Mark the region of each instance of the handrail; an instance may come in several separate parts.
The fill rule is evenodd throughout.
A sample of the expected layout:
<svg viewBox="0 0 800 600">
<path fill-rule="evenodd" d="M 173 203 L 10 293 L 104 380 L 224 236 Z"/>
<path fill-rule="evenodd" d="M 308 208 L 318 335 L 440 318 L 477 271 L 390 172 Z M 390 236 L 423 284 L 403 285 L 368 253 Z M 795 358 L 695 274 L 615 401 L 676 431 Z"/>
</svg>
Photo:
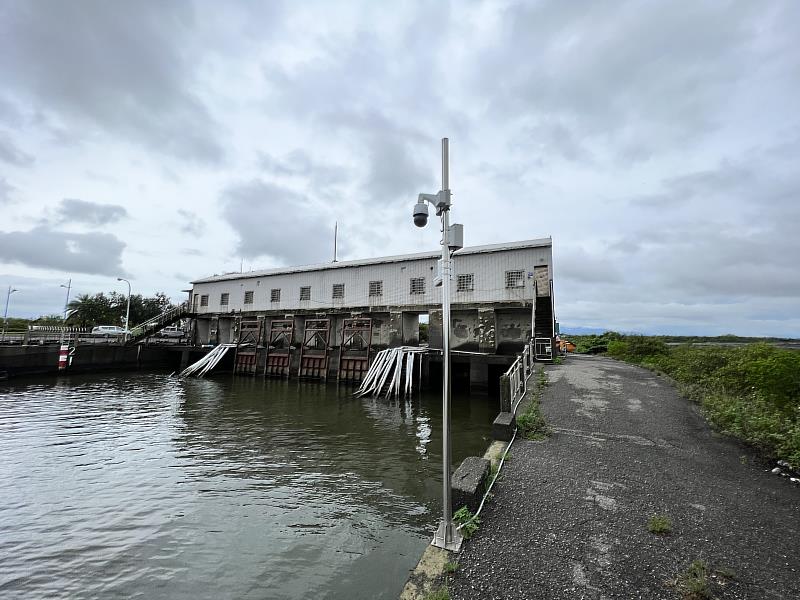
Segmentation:
<svg viewBox="0 0 800 600">
<path fill-rule="evenodd" d="M 156 330 L 160 325 L 164 325 L 175 320 L 188 312 L 188 303 L 183 303 L 174 306 L 144 322 L 139 324 L 131 329 L 129 340 L 134 340 L 143 337 Z"/>
<path fill-rule="evenodd" d="M 512 364 L 504 375 L 509 378 L 511 413 L 515 414 L 518 406 L 524 397 L 527 391 L 527 382 L 533 370 L 533 364 L 535 360 L 535 356 L 533 346 L 533 340 L 529 340 L 525 345 L 522 352 Z"/>
</svg>

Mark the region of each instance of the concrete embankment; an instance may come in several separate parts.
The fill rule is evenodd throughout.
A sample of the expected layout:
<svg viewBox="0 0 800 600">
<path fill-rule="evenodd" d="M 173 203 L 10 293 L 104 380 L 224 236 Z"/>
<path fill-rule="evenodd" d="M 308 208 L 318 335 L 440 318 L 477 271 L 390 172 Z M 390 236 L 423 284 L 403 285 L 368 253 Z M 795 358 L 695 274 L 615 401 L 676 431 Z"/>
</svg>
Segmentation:
<svg viewBox="0 0 800 600">
<path fill-rule="evenodd" d="M 167 348 L 138 346 L 108 345 L 80 345 L 74 348 L 66 373 L 87 372 L 110 369 L 156 368 L 178 368 L 181 358 L 181 353 Z M 0 376 L 9 377 L 59 373 L 59 345 L 26 346 L 0 346 Z"/>
<path fill-rule="evenodd" d="M 800 486 L 769 472 L 769 466 L 741 443 L 713 432 L 695 405 L 680 397 L 674 387 L 647 370 L 603 358 L 573 357 L 564 364 L 546 367 L 550 382 L 542 398 L 542 410 L 554 435 L 543 442 L 518 440 L 484 511 L 481 526 L 456 558 L 458 567 L 450 578 L 449 592 L 452 599 L 615 598 L 675 599 L 680 597 L 751 598 L 800 598 L 800 523 Z"/>
</svg>

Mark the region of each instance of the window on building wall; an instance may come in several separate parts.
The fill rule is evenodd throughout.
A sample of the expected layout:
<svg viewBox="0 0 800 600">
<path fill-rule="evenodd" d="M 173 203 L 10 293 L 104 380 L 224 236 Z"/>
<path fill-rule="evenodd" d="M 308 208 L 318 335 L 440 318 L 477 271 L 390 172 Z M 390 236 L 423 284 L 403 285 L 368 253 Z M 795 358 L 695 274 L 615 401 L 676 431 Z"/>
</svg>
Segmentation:
<svg viewBox="0 0 800 600">
<path fill-rule="evenodd" d="M 369 286 L 368 293 L 369 297 L 379 297 L 383 295 L 383 281 L 370 281 Z"/>
<path fill-rule="evenodd" d="M 207 295 L 201 295 L 200 298 L 200 306 L 203 307 L 207 307 L 208 305 L 209 296 Z"/>
<path fill-rule="evenodd" d="M 520 270 L 515 270 L 513 271 L 505 271 L 505 288 L 524 288 L 524 271 Z"/>
<path fill-rule="evenodd" d="M 425 278 L 410 278 L 410 294 L 425 294 Z"/>
<path fill-rule="evenodd" d="M 469 292 L 474 291 L 474 274 L 459 274 L 457 277 L 457 292 Z"/>
<path fill-rule="evenodd" d="M 300 301 L 307 301 L 311 300 L 311 287 L 309 286 L 304 286 L 300 288 Z"/>
<path fill-rule="evenodd" d="M 273 302 L 280 302 L 281 296 L 281 289 L 279 288 L 274 288 L 276 289 L 271 289 L 270 297 L 270 301 Z"/>
<path fill-rule="evenodd" d="M 228 306 L 229 304 L 229 293 L 222 293 L 220 297 L 220 305 L 223 306 Z"/>
<path fill-rule="evenodd" d="M 342 282 L 338 284 L 333 284 L 332 289 L 332 299 L 343 299 L 345 291 L 345 286 Z"/>
<path fill-rule="evenodd" d="M 254 291 L 245 291 L 244 298 L 244 304 L 253 304 L 254 300 Z"/>
<path fill-rule="evenodd" d="M 196 309 L 198 307 L 199 299 L 199 294 L 194 294 L 193 299 L 193 307 Z"/>
</svg>

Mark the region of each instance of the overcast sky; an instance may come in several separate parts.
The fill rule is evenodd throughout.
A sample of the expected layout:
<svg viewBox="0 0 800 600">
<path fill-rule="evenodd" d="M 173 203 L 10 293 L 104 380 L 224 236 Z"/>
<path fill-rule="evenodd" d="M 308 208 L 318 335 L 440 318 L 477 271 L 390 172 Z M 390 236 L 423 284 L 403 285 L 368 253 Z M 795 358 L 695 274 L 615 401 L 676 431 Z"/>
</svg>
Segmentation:
<svg viewBox="0 0 800 600">
<path fill-rule="evenodd" d="M 645 332 L 800 336 L 800 47 L 798 2 L 403 2 L 237 2 L 0 0 L 0 287 L 14 286 L 9 315 L 31 316 L 62 311 L 66 291 L 58 286 L 72 277 L 73 294 L 126 289 L 115 277 L 129 277 L 136 293 L 163 291 L 177 300 L 190 280 L 216 273 L 331 260 L 333 223 L 338 220 L 342 260 L 436 249 L 438 228 L 415 229 L 409 215 L 417 193 L 440 189 L 440 137 L 451 138 L 452 220 L 463 223 L 467 246 L 553 236 L 557 313 L 561 324 Z"/>
</svg>

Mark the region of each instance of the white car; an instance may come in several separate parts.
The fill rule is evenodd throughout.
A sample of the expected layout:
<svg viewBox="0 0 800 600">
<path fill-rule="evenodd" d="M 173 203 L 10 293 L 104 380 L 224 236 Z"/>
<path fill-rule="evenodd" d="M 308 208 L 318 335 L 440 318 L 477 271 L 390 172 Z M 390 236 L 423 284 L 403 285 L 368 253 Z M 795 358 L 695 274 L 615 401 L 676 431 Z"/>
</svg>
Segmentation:
<svg viewBox="0 0 800 600">
<path fill-rule="evenodd" d="M 107 337 L 116 336 L 120 336 L 125 335 L 126 331 L 123 327 L 115 326 L 104 325 L 94 327 L 91 331 L 91 335 L 96 336 L 103 336 Z"/>
<path fill-rule="evenodd" d="M 159 332 L 160 337 L 175 338 L 179 338 L 184 336 L 184 331 L 176 325 L 171 325 L 166 327 Z"/>
</svg>

